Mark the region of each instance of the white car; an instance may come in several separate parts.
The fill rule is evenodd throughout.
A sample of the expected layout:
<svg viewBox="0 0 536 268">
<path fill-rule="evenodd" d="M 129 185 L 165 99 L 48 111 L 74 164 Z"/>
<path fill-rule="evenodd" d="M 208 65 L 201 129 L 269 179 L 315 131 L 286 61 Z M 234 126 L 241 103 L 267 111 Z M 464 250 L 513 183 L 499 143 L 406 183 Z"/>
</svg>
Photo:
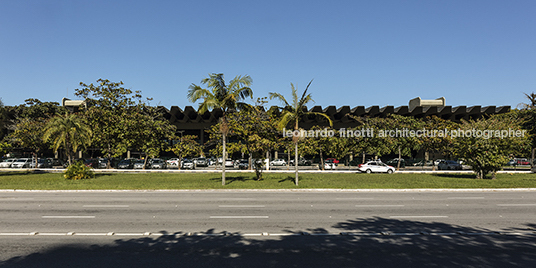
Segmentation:
<svg viewBox="0 0 536 268">
<path fill-rule="evenodd" d="M 19 158 L 13 162 L 11 167 L 14 168 L 29 168 L 32 160 L 31 158 Z"/>
<path fill-rule="evenodd" d="M 168 168 L 178 168 L 179 164 L 179 159 L 177 158 L 172 158 L 166 161 L 166 163 Z"/>
<path fill-rule="evenodd" d="M 10 168 L 12 165 L 14 161 L 15 163 L 16 158 L 10 158 L 6 159 L 1 162 L 0 163 L 0 168 Z"/>
<path fill-rule="evenodd" d="M 182 162 L 182 169 L 193 169 L 191 170 L 195 169 L 195 164 L 192 160 L 186 159 Z"/>
<path fill-rule="evenodd" d="M 377 172 L 382 173 L 386 173 L 390 174 L 394 173 L 395 169 L 395 168 L 384 163 L 380 161 L 370 161 L 362 165 L 361 163 L 358 167 L 358 168 L 361 172 L 372 173 L 376 173 Z"/>
<path fill-rule="evenodd" d="M 270 162 L 270 166 L 286 166 L 287 164 L 286 160 L 284 159 L 275 159 Z"/>
</svg>

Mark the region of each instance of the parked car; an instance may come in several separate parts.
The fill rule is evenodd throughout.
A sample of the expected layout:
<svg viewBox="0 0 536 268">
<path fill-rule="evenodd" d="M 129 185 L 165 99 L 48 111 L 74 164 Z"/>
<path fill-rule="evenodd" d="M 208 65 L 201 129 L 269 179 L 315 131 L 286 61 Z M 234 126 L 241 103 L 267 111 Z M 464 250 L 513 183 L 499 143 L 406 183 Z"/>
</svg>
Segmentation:
<svg viewBox="0 0 536 268">
<path fill-rule="evenodd" d="M 37 161 L 37 168 L 51 168 L 52 166 L 52 161 L 50 159 L 38 158 Z M 36 165 L 34 161 L 33 160 L 30 164 L 30 168 L 35 168 Z"/>
<path fill-rule="evenodd" d="M 226 159 L 225 164 L 226 167 L 234 167 L 234 163 L 232 159 Z"/>
<path fill-rule="evenodd" d="M 98 158 L 98 164 L 97 168 L 102 169 L 106 169 L 108 166 L 108 162 L 111 162 L 110 163 L 110 167 L 113 168 L 117 167 L 118 162 L 119 162 L 117 158 L 111 158 L 110 161 L 108 161 L 108 158 Z"/>
<path fill-rule="evenodd" d="M 530 165 L 530 161 L 528 159 L 524 158 L 515 158 L 513 159 L 512 159 L 506 164 L 510 166 L 525 165 Z"/>
<path fill-rule="evenodd" d="M 13 168 L 29 168 L 32 160 L 31 158 L 19 158 L 14 161 L 11 166 Z"/>
<path fill-rule="evenodd" d="M 396 158 L 392 159 L 386 162 L 386 164 L 390 165 L 394 167 L 398 167 L 399 158 Z M 404 168 L 406 165 L 405 160 L 402 158 L 400 158 L 400 168 Z"/>
<path fill-rule="evenodd" d="M 358 167 L 358 171 L 359 170 L 362 172 L 370 173 L 374 173 L 378 172 L 391 174 L 394 173 L 395 169 L 393 166 L 390 166 L 380 161 L 370 161 L 364 164 L 360 164 Z"/>
<path fill-rule="evenodd" d="M 97 168 L 99 164 L 98 160 L 97 159 L 89 158 L 91 159 L 86 159 L 84 160 L 84 164 L 88 167 L 93 168 Z"/>
<path fill-rule="evenodd" d="M 286 166 L 287 164 L 286 160 L 282 159 L 275 159 L 270 162 L 270 166 Z"/>
<path fill-rule="evenodd" d="M 165 169 L 166 167 L 166 162 L 164 160 L 157 158 L 156 159 L 152 159 L 150 167 L 152 169 Z"/>
<path fill-rule="evenodd" d="M 298 165 L 301 166 L 310 166 L 312 165 L 312 161 L 304 158 L 299 158 L 298 161 Z M 289 163 L 289 165 L 293 166 L 294 164 L 294 159 L 291 159 Z"/>
<path fill-rule="evenodd" d="M 441 160 L 437 166 L 438 170 L 460 170 L 462 169 L 462 165 L 457 162 L 453 160 Z"/>
<path fill-rule="evenodd" d="M 167 169 L 168 168 L 178 168 L 179 164 L 179 159 L 177 158 L 173 158 L 166 160 Z"/>
<path fill-rule="evenodd" d="M 333 159 L 326 159 L 324 162 L 324 170 L 332 170 L 336 169 L 337 164 L 336 163 L 335 164 Z"/>
<path fill-rule="evenodd" d="M 236 161 L 234 167 L 238 169 L 244 170 L 249 168 L 249 160 L 247 159 L 241 159 Z"/>
<path fill-rule="evenodd" d="M 434 165 L 434 162 L 432 160 L 428 160 L 428 161 L 423 160 L 418 162 L 413 163 L 413 166 L 430 166 Z"/>
<path fill-rule="evenodd" d="M 118 169 L 132 169 L 134 164 L 134 160 L 132 159 L 127 158 L 120 161 L 117 166 Z"/>
<path fill-rule="evenodd" d="M 134 161 L 133 168 L 136 169 L 144 169 L 145 165 L 145 160 L 143 159 L 138 159 Z"/>
<path fill-rule="evenodd" d="M 182 163 L 182 169 L 193 169 L 191 170 L 195 169 L 195 165 L 193 161 L 188 159 L 185 159 Z"/>
<path fill-rule="evenodd" d="M 0 168 L 10 168 L 13 163 L 14 162 L 18 159 L 15 158 L 8 158 L 6 159 L 1 162 L 0 163 Z"/>
<path fill-rule="evenodd" d="M 326 161 L 329 161 L 335 164 L 339 164 L 339 160 L 338 160 L 334 158 L 327 158 Z"/>
<path fill-rule="evenodd" d="M 201 158 L 197 158 L 194 162 L 194 164 L 198 167 L 208 167 L 209 165 L 208 160 L 205 158 L 203 157 L 199 157 Z"/>
<path fill-rule="evenodd" d="M 50 159 L 51 161 L 52 168 L 60 168 L 64 167 L 65 163 L 63 160 L 54 158 L 55 159 Z"/>
</svg>

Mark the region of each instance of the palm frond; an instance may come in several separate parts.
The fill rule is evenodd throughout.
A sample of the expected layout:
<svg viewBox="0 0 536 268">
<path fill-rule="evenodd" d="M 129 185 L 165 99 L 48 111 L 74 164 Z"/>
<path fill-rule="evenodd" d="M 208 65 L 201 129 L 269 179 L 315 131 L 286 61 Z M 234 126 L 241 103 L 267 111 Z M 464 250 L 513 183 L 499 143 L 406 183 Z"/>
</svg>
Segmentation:
<svg viewBox="0 0 536 268">
<path fill-rule="evenodd" d="M 293 124 L 296 120 L 297 116 L 295 113 L 287 111 L 284 111 L 278 124 L 278 127 L 281 131 L 284 127 L 285 128 L 292 122 Z"/>
<path fill-rule="evenodd" d="M 307 115 L 314 115 L 324 117 L 329 123 L 331 127 L 333 126 L 333 122 L 331 118 L 327 115 L 323 113 L 317 112 L 308 112 L 304 114 Z"/>
<path fill-rule="evenodd" d="M 189 90 L 190 89 L 187 94 L 187 97 L 190 102 L 194 102 L 194 103 L 201 99 L 209 98 L 214 96 L 208 89 L 204 89 L 197 85 L 193 84 L 189 86 Z"/>
<path fill-rule="evenodd" d="M 284 104 L 284 106 L 283 108 L 290 106 L 290 105 L 287 101 L 282 94 L 274 92 L 270 92 L 269 95 L 270 100 L 274 99 L 278 99 L 280 101 Z"/>
</svg>

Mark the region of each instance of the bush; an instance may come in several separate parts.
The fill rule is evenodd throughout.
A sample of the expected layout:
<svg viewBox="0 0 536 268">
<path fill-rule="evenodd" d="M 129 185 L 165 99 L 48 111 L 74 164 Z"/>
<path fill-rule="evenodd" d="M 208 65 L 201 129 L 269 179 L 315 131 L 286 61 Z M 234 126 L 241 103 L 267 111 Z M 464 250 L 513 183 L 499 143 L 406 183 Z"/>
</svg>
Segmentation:
<svg viewBox="0 0 536 268">
<path fill-rule="evenodd" d="M 86 166 L 82 161 L 77 161 L 77 162 L 71 165 L 66 169 L 64 173 L 64 177 L 67 179 L 75 180 L 82 179 L 87 179 L 94 178 L 94 174 L 91 168 Z"/>
</svg>

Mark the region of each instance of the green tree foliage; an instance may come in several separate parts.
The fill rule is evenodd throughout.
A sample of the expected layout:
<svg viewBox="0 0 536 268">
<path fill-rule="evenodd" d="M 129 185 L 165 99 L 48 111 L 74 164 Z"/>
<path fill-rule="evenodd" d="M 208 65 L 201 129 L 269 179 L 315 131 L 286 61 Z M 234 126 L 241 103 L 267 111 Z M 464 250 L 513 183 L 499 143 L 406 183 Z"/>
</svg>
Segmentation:
<svg viewBox="0 0 536 268">
<path fill-rule="evenodd" d="M 473 171 L 476 173 L 476 177 L 480 179 L 485 178 L 489 173 L 493 179 L 496 173 L 508 160 L 510 155 L 522 154 L 527 153 L 530 149 L 530 142 L 528 133 L 524 133 L 521 127 L 521 121 L 519 117 L 519 113 L 511 112 L 511 113 L 492 116 L 490 118 L 474 121 L 463 121 L 460 125 L 460 130 L 464 132 L 462 135 L 457 134 L 453 141 L 452 151 L 453 155 L 463 160 L 472 167 Z"/>
<path fill-rule="evenodd" d="M 16 118 L 10 122 L 8 122 L 8 128 L 10 132 L 7 137 L 7 141 L 15 147 L 30 149 L 36 161 L 37 161 L 37 155 L 50 147 L 50 144 L 42 139 L 46 123 L 50 118 L 67 111 L 56 102 L 42 102 L 36 99 L 27 99 L 23 105 L 12 107 Z"/>
<path fill-rule="evenodd" d="M 198 111 L 201 114 L 213 109 L 217 108 L 222 110 L 222 115 L 220 125 L 220 132 L 222 135 L 222 153 L 224 162 L 227 154 L 226 149 L 226 137 L 229 131 L 228 120 L 228 113 L 235 111 L 250 107 L 251 106 L 241 101 L 249 97 L 252 97 L 253 93 L 250 87 L 252 80 L 250 76 L 237 76 L 226 85 L 223 74 L 216 74 L 214 73 L 205 78 L 200 82 L 208 87 L 204 88 L 194 84 L 190 85 L 187 96 L 189 101 L 194 103 L 202 99 Z M 222 185 L 225 185 L 225 166 L 223 163 L 222 168 Z"/>
<path fill-rule="evenodd" d="M 180 137 L 177 143 L 170 149 L 179 159 L 178 163 L 178 169 L 181 169 L 181 165 L 183 158 L 196 156 L 202 154 L 203 146 L 197 142 L 197 136 L 193 135 L 185 135 Z"/>
<path fill-rule="evenodd" d="M 141 91 L 134 91 L 123 87 L 123 82 L 112 82 L 108 80 L 99 79 L 96 84 L 89 84 L 79 83 L 83 87 L 75 90 L 75 95 L 82 98 L 86 101 L 88 108 L 83 112 L 88 124 L 92 126 L 94 135 L 93 136 L 92 145 L 101 149 L 102 153 L 109 159 L 123 155 L 131 146 L 136 146 L 149 153 L 154 154 L 162 150 L 162 146 L 161 138 L 168 136 L 173 129 L 168 121 L 162 118 L 157 116 L 158 113 L 146 104 L 142 99 Z"/>
<path fill-rule="evenodd" d="M 312 82 L 311 80 L 301 96 L 299 97 L 296 89 L 291 82 L 291 87 L 292 103 L 289 103 L 281 93 L 270 92 L 270 99 L 276 99 L 282 102 L 284 106 L 283 105 L 278 125 L 278 130 L 283 130 L 290 125 L 296 130 L 299 130 L 299 121 L 306 116 L 319 116 L 325 118 L 329 125 L 333 125 L 331 118 L 324 113 L 314 112 L 310 112 L 306 110 L 307 103 L 314 102 L 310 94 L 306 94 Z M 295 146 L 295 183 L 298 187 L 298 145 L 299 137 L 294 137 L 293 139 Z"/>
<path fill-rule="evenodd" d="M 264 98 L 257 100 L 256 104 L 249 109 L 244 109 L 231 115 L 230 116 L 229 120 L 233 136 L 240 140 L 241 151 L 248 155 L 250 160 L 250 165 L 253 164 L 256 172 L 257 180 L 261 180 L 262 178 L 263 161 L 253 161 L 253 159 L 261 159 L 270 151 L 278 148 L 279 142 L 278 132 L 276 128 L 277 121 L 276 121 L 271 113 L 266 112 L 263 106 L 266 102 Z"/>
<path fill-rule="evenodd" d="M 159 156 L 161 152 L 167 150 L 169 146 L 169 141 L 175 139 L 175 133 L 176 127 L 170 124 L 169 121 L 163 118 L 162 112 L 155 107 L 146 106 L 144 109 L 143 113 L 134 113 L 130 115 L 132 119 L 125 121 L 128 123 L 127 128 L 130 134 L 125 137 L 128 148 L 139 148 L 147 157 L 145 158 L 154 158 Z"/>
<path fill-rule="evenodd" d="M 24 148 L 30 149 L 36 161 L 37 159 L 37 155 L 44 150 L 48 149 L 50 146 L 50 144 L 42 139 L 46 123 L 45 119 L 41 118 L 32 119 L 28 118 L 19 118 L 14 128 L 14 131 L 10 133 L 8 139 L 10 143 L 18 146 Z"/>
<path fill-rule="evenodd" d="M 68 167 L 64 172 L 64 177 L 67 179 L 72 180 L 87 179 L 94 178 L 94 172 L 81 161 L 78 161 Z"/>
<path fill-rule="evenodd" d="M 59 148 L 65 149 L 67 153 L 69 165 L 71 165 L 75 154 L 79 149 L 90 145 L 92 134 L 91 128 L 83 121 L 83 119 L 76 114 L 67 114 L 63 116 L 56 116 L 50 119 L 45 126 L 45 130 L 43 136 L 43 140 L 46 142 L 52 142 L 52 147 L 55 152 L 57 152 Z"/>
<path fill-rule="evenodd" d="M 2 157 L 9 152 L 12 148 L 11 144 L 10 144 L 7 142 L 0 142 L 0 158 Z"/>
</svg>

